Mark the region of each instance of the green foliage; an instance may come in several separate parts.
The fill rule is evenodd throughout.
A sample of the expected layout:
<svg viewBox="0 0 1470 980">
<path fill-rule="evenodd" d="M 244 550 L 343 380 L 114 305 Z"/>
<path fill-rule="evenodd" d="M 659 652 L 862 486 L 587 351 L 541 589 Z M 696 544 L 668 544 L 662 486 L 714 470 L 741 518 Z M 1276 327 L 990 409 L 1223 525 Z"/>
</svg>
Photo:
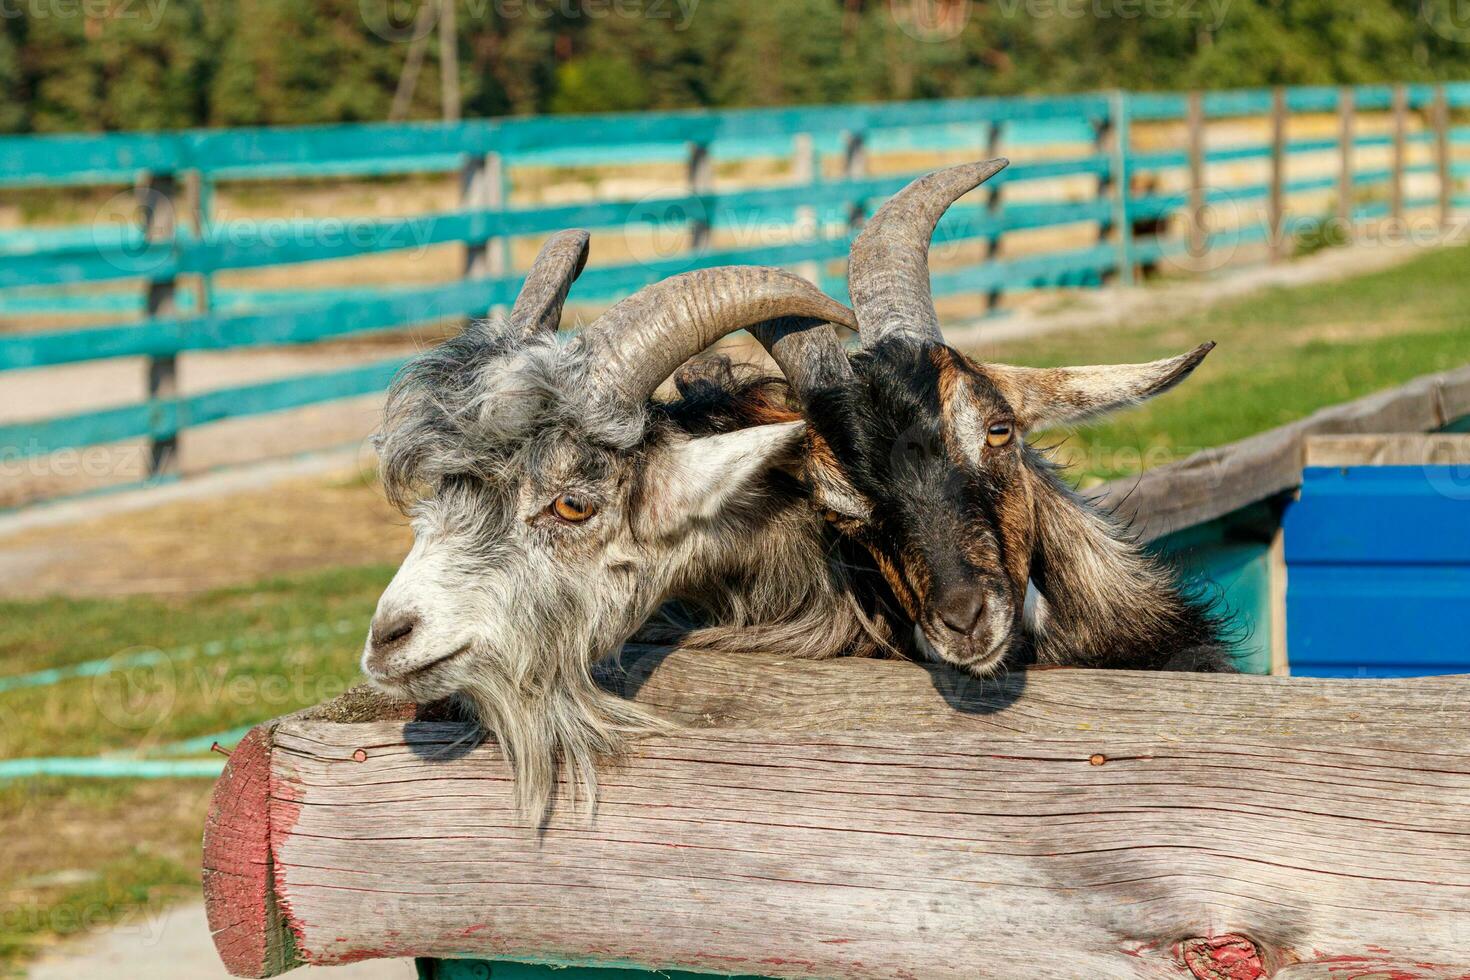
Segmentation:
<svg viewBox="0 0 1470 980">
<path fill-rule="evenodd" d="M 782 0 L 623 0 L 619 3 L 457 0 L 459 82 L 466 115 L 789 104 L 1071 91 L 1113 87 L 1169 89 L 1447 79 L 1470 76 L 1470 29 L 1451 0 L 1172 0 L 1002 0 Z M 101 18 L 89 4 L 20 5 L 0 23 L 0 86 L 19 97 L 0 101 L 0 131 L 45 131 L 374 120 L 385 118 L 410 49 L 417 3 L 400 0 L 171 0 L 128 4 Z M 416 119 L 440 114 L 439 49 L 430 37 L 409 112 Z"/>
</svg>

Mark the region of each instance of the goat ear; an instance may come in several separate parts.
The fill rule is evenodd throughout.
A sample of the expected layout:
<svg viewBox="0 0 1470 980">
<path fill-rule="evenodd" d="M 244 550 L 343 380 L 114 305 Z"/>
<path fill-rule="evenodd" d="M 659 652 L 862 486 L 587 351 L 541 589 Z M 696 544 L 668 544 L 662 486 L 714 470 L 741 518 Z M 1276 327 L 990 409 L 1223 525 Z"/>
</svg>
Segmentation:
<svg viewBox="0 0 1470 980">
<path fill-rule="evenodd" d="M 1178 356 L 1142 364 L 1104 365 L 1043 369 L 986 364 L 984 370 L 1000 389 L 1015 411 L 1017 424 L 1024 430 L 1078 422 L 1139 403 L 1168 390 L 1186 379 L 1216 345 L 1213 341 Z"/>
<path fill-rule="evenodd" d="M 645 505 L 639 517 L 642 532 L 655 535 L 679 531 L 695 522 L 713 519 L 742 500 L 754 499 L 758 479 L 772 470 L 789 467 L 800 457 L 806 423 L 797 421 L 756 426 L 694 439 L 675 445 L 651 464 L 642 494 Z"/>
<path fill-rule="evenodd" d="M 826 440 L 814 431 L 809 431 L 807 451 L 795 474 L 811 489 L 814 501 L 819 508 L 834 513 L 836 517 L 866 521 L 871 513 L 872 505 L 866 495 L 856 489 L 848 479 Z"/>
</svg>

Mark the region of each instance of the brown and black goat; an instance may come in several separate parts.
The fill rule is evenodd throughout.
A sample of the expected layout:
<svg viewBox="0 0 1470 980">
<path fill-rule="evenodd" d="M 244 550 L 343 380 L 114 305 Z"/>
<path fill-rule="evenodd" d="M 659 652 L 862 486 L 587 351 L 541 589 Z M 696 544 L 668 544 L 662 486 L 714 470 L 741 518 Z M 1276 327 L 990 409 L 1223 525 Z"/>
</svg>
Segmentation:
<svg viewBox="0 0 1470 980">
<path fill-rule="evenodd" d="M 926 656 L 981 674 L 1027 663 L 1075 667 L 1227 671 L 1233 669 L 1219 617 L 1110 517 L 1073 492 L 1044 453 L 1028 444 L 1028 432 L 1071 424 L 1156 396 L 1186 379 L 1215 345 L 1206 343 L 1183 355 L 1145 364 L 1038 369 L 979 362 L 944 343 L 930 291 L 927 249 L 939 219 L 954 201 L 1002 169 L 1007 161 L 995 160 L 949 168 L 918 179 L 889 201 L 866 226 L 851 250 L 849 281 L 862 349 L 848 359 L 829 325 L 797 320 L 763 325 L 754 331 L 791 379 L 809 423 L 806 477 L 832 524 L 868 550 L 914 625 L 914 642 Z M 1026 603 L 1032 586 L 1040 599 Z"/>
</svg>

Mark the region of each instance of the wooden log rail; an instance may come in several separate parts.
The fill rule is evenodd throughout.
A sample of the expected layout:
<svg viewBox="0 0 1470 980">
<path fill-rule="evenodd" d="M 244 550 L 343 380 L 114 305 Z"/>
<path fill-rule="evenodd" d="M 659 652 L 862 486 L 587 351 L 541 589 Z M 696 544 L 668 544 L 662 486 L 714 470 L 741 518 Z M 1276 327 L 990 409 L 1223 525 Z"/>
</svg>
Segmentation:
<svg viewBox="0 0 1470 980">
<path fill-rule="evenodd" d="M 595 818 L 560 809 L 540 829 L 515 820 L 507 766 L 493 744 L 477 744 L 469 726 L 362 692 L 255 729 L 235 751 L 217 787 L 205 839 L 205 890 L 211 926 L 224 961 L 236 976 L 271 977 L 302 963 L 333 964 L 384 956 L 466 957 L 795 978 L 1386 978 L 1470 978 L 1470 677 L 1357 681 L 1051 670 L 980 680 L 916 664 L 851 659 L 816 663 L 682 651 L 631 656 L 607 684 L 686 727 L 644 742 L 606 774 Z"/>
</svg>

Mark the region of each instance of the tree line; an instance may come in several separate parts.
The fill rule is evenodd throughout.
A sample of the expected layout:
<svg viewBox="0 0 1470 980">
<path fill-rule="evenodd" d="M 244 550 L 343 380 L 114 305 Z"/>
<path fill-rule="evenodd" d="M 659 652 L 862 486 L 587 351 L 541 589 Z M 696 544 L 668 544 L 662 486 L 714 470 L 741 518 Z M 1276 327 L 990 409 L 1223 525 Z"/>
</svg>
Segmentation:
<svg viewBox="0 0 1470 980">
<path fill-rule="evenodd" d="M 465 116 L 820 103 L 1076 91 L 1104 88 L 1166 89 L 1470 79 L 1470 5 L 1461 0 L 973 0 L 454 0 L 459 84 Z M 0 132 L 52 132 L 385 120 L 415 36 L 433 27 L 433 13 L 412 0 L 0 0 Z M 407 118 L 440 116 L 439 47 L 427 42 Z"/>
</svg>

